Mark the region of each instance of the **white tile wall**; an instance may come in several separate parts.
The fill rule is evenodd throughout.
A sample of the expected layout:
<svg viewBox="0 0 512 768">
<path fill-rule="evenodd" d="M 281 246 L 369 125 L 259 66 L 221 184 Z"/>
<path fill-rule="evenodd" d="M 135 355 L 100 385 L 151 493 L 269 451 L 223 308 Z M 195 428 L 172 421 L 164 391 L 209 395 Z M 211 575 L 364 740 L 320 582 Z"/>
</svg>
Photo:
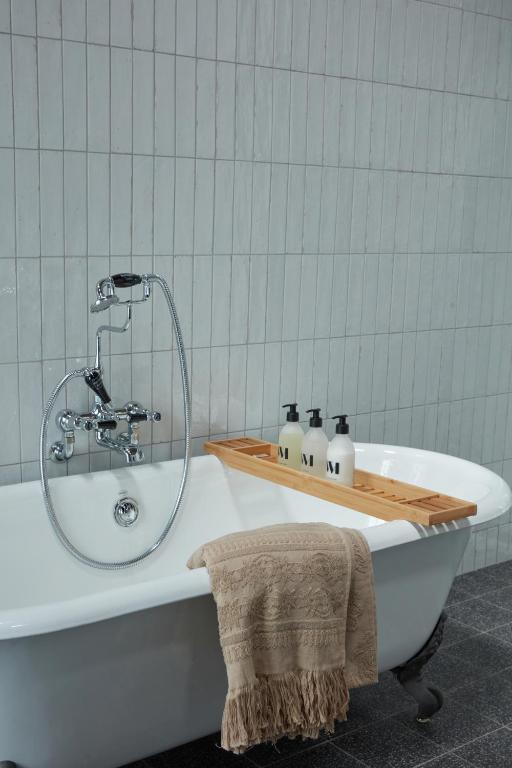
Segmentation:
<svg viewBox="0 0 512 768">
<path fill-rule="evenodd" d="M 62 372 L 91 358 L 98 319 L 87 314 L 96 280 L 112 271 L 156 271 L 164 274 L 174 287 L 192 371 L 194 449 L 199 452 L 204 438 L 247 431 L 275 439 L 282 417 L 280 403 L 298 398 L 302 411 L 314 404 L 328 412 L 348 410 L 357 439 L 397 442 L 453 453 L 488 465 L 512 481 L 512 11 L 510 0 L 85 0 L 0 0 L 0 371 L 9 439 L 0 443 L 0 483 L 34 478 L 40 406 Z M 153 305 L 137 308 L 132 332 L 107 344 L 107 380 L 116 401 L 135 397 L 162 411 L 165 419 L 146 433 L 147 455 L 157 461 L 183 451 L 179 377 L 164 302 L 156 296 Z M 512 556 L 512 520 L 475 535 L 462 565 L 466 570 Z M 81 440 L 69 472 L 108 468 L 112 457 Z M 73 385 L 62 403 L 86 408 L 88 393 Z"/>
</svg>

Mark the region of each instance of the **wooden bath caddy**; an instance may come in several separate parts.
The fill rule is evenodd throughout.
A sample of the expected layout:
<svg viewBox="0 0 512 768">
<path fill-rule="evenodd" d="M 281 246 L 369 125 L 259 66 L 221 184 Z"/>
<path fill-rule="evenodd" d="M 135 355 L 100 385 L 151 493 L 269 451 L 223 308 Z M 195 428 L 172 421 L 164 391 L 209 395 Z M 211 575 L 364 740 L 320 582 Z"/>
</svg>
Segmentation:
<svg viewBox="0 0 512 768">
<path fill-rule="evenodd" d="M 477 514 L 476 504 L 355 468 L 353 488 L 280 465 L 277 461 L 278 446 L 255 438 L 244 437 L 235 439 L 212 441 L 204 443 L 205 451 L 216 456 L 224 463 L 234 468 L 267 480 L 384 520 L 404 519 L 418 524 L 429 525 L 448 522 Z"/>
</svg>

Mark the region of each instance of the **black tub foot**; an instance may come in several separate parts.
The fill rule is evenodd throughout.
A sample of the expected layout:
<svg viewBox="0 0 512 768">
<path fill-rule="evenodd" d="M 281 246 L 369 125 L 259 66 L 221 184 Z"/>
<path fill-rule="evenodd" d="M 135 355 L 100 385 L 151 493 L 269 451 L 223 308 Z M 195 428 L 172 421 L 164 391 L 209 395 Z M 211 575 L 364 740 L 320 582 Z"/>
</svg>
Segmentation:
<svg viewBox="0 0 512 768">
<path fill-rule="evenodd" d="M 0 768 L 17 768 L 16 763 L 15 763 L 11 761 L 0 761 Z"/>
<path fill-rule="evenodd" d="M 440 647 L 443 637 L 443 631 L 447 616 L 443 611 L 431 636 L 423 648 L 411 659 L 404 664 L 397 667 L 392 670 L 402 687 L 418 702 L 418 712 L 416 718 L 417 722 L 421 723 L 428 722 L 434 714 L 440 710 L 443 704 L 443 696 L 440 690 L 423 679 L 423 668 Z"/>
</svg>

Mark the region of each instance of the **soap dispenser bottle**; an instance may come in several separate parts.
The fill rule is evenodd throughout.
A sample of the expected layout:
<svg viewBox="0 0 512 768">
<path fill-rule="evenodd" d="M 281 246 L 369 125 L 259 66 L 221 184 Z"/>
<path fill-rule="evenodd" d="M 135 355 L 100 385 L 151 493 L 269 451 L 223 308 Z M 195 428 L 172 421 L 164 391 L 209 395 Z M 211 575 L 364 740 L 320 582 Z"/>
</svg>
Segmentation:
<svg viewBox="0 0 512 768">
<path fill-rule="evenodd" d="M 297 403 L 290 403 L 282 406 L 289 409 L 286 417 L 287 421 L 281 430 L 279 436 L 278 462 L 291 468 L 299 470 L 301 467 L 301 449 L 304 436 L 304 432 L 299 423 L 299 414 L 297 411 Z"/>
<path fill-rule="evenodd" d="M 336 433 L 334 437 L 330 442 L 327 451 L 327 469 L 326 478 L 348 486 L 353 486 L 353 481 L 355 458 L 355 452 L 354 445 L 349 435 L 349 426 L 347 422 L 347 415 L 340 415 L 331 418 L 340 420 L 336 426 Z"/>
<path fill-rule="evenodd" d="M 329 442 L 327 437 L 322 428 L 323 421 L 320 416 L 320 408 L 314 408 L 305 412 L 313 414 L 309 421 L 310 428 L 304 437 L 302 445 L 302 469 L 306 472 L 321 477 L 325 477 L 326 469 L 326 455 Z"/>
</svg>

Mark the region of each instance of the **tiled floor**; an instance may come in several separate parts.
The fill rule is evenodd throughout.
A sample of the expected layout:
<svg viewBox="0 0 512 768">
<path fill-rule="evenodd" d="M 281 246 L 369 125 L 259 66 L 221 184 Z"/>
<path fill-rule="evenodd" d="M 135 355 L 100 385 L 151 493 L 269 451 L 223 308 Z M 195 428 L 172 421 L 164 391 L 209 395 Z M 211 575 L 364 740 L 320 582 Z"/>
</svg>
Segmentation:
<svg viewBox="0 0 512 768">
<path fill-rule="evenodd" d="M 284 741 L 275 746 L 265 746 L 254 748 L 241 757 L 229 754 L 219 748 L 216 734 L 133 764 L 125 768 L 264 768 L 414 768 L 512 768 L 512 561 L 458 577 L 447 601 L 448 620 L 442 648 L 428 665 L 426 676 L 445 693 L 445 705 L 430 724 L 419 725 L 414 720 L 415 707 L 389 673 L 383 675 L 379 685 L 353 691 L 348 722 L 339 724 L 334 737 L 316 742 Z"/>
</svg>

